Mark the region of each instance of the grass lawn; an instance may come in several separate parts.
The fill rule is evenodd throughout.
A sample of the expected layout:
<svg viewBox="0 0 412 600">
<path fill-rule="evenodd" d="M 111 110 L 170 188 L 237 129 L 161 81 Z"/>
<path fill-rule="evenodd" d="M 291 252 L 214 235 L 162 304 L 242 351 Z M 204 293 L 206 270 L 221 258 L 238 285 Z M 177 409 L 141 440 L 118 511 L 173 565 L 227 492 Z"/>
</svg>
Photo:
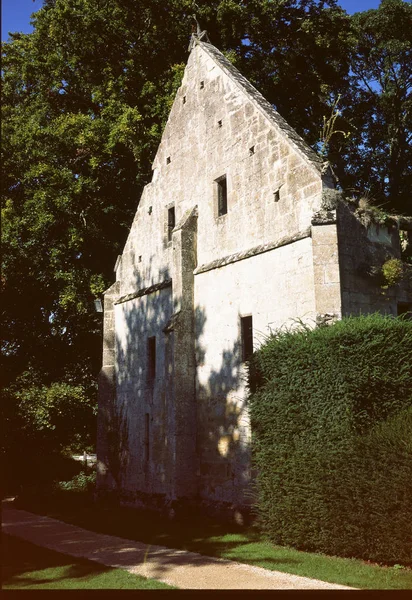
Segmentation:
<svg viewBox="0 0 412 600">
<path fill-rule="evenodd" d="M 159 589 L 170 588 L 170 586 L 154 580 L 131 574 L 124 570 L 104 566 L 89 560 L 76 558 L 43 548 L 12 536 L 2 534 L 2 588 L 6 590 L 13 589 Z"/>
<path fill-rule="evenodd" d="M 60 502 L 46 510 L 44 506 L 24 504 L 23 508 L 51 516 L 87 529 L 153 544 L 193 551 L 205 555 L 224 558 L 270 569 L 363 589 L 412 589 L 412 570 L 407 568 L 383 567 L 355 559 L 347 559 L 300 551 L 267 543 L 256 529 L 221 524 L 205 519 L 200 520 L 170 521 L 161 517 L 125 508 L 105 508 L 86 503 Z"/>
</svg>

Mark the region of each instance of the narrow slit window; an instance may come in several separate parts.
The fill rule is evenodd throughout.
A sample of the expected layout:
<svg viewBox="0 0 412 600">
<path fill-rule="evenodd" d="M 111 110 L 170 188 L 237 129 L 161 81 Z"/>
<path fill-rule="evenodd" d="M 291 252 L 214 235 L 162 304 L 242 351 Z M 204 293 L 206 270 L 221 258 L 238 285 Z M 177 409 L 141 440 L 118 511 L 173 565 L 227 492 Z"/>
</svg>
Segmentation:
<svg viewBox="0 0 412 600">
<path fill-rule="evenodd" d="M 222 120 L 218 120 L 218 127 L 221 128 L 222 126 Z"/>
<path fill-rule="evenodd" d="M 250 314 L 249 316 L 241 317 L 241 338 L 242 360 L 243 362 L 249 360 L 253 353 L 253 330 L 252 317 Z"/>
<path fill-rule="evenodd" d="M 187 103 L 186 102 L 186 96 L 183 96 L 183 104 Z"/>
<path fill-rule="evenodd" d="M 150 458 L 150 417 L 149 413 L 145 413 L 145 435 L 144 439 L 145 451 L 145 463 L 149 462 Z"/>
<path fill-rule="evenodd" d="M 225 175 L 218 180 L 217 179 L 218 203 L 218 216 L 222 216 L 227 214 L 227 180 Z"/>
<path fill-rule="evenodd" d="M 204 81 L 201 81 L 200 84 L 200 89 L 204 89 Z"/>
<path fill-rule="evenodd" d="M 170 164 L 171 160 L 171 159 L 170 155 L 168 158 L 167 156 L 166 163 L 169 164 Z"/>
<path fill-rule="evenodd" d="M 148 371 L 147 369 L 148 382 L 151 383 L 153 382 L 156 376 L 156 337 L 154 336 L 148 338 L 147 344 L 148 358 Z"/>
<path fill-rule="evenodd" d="M 274 192 L 274 202 L 278 202 L 280 199 L 280 191 L 279 189 Z"/>
<path fill-rule="evenodd" d="M 168 210 L 168 242 L 172 242 L 172 233 L 174 228 L 176 224 L 175 217 L 175 207 L 170 207 Z"/>
</svg>

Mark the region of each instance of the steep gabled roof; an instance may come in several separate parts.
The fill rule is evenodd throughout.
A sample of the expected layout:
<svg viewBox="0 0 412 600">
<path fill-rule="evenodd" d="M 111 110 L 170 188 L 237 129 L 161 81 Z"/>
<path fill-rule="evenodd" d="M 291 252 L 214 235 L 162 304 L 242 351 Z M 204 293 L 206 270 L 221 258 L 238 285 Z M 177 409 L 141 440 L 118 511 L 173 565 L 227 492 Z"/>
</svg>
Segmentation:
<svg viewBox="0 0 412 600">
<path fill-rule="evenodd" d="M 284 132 L 289 141 L 292 142 L 299 152 L 321 173 L 322 173 L 323 161 L 314 151 L 297 133 L 261 94 L 234 66 L 216 47 L 193 36 L 192 39 L 194 42 L 192 48 L 195 44 L 200 46 L 218 65 L 225 73 L 248 97 L 266 118 Z"/>
</svg>

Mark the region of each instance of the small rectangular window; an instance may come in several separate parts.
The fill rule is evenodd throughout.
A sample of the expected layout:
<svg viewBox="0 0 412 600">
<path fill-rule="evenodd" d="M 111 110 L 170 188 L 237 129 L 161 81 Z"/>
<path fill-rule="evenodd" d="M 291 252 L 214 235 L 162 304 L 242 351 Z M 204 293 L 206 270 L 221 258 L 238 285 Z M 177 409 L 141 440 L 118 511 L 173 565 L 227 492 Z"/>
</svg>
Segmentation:
<svg viewBox="0 0 412 600">
<path fill-rule="evenodd" d="M 253 146 L 249 148 L 249 154 L 250 156 L 254 155 L 255 151 L 255 147 Z"/>
<path fill-rule="evenodd" d="M 168 210 L 168 242 L 172 242 L 172 233 L 174 228 L 176 224 L 175 219 L 175 207 L 170 207 Z"/>
<path fill-rule="evenodd" d="M 218 196 L 218 216 L 222 216 L 227 214 L 227 182 L 226 175 L 217 180 Z"/>
<path fill-rule="evenodd" d="M 204 81 L 201 81 L 200 84 L 200 89 L 204 89 Z"/>
<path fill-rule="evenodd" d="M 412 320 L 412 303 L 398 303 L 397 306 L 397 316 L 404 316 L 402 317 L 408 320 Z"/>
<path fill-rule="evenodd" d="M 145 451 L 145 463 L 149 462 L 150 458 L 150 417 L 149 413 L 145 413 L 145 435 L 144 439 Z"/>
<path fill-rule="evenodd" d="M 243 362 L 249 360 L 253 352 L 253 334 L 252 315 L 249 316 L 241 317 L 241 338 L 242 360 Z"/>
<path fill-rule="evenodd" d="M 186 102 L 186 96 L 183 96 L 183 104 L 187 103 Z"/>
<path fill-rule="evenodd" d="M 156 374 L 156 337 L 154 336 L 148 338 L 147 343 L 148 365 L 147 374 L 149 382 L 153 382 L 155 378 Z"/>
<path fill-rule="evenodd" d="M 169 157 L 171 156 L 167 157 L 166 162 L 168 164 L 172 163 L 171 162 L 171 157 Z"/>
<path fill-rule="evenodd" d="M 222 126 L 222 120 L 218 120 L 218 122 L 217 123 L 219 128 L 223 127 Z"/>
</svg>

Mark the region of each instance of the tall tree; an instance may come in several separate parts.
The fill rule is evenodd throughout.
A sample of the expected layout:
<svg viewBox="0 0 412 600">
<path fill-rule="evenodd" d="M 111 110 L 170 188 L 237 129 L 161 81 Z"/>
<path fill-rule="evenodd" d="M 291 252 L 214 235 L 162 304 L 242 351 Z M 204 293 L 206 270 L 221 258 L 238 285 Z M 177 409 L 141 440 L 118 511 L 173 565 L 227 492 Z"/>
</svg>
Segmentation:
<svg viewBox="0 0 412 600">
<path fill-rule="evenodd" d="M 371 199 L 393 211 L 411 215 L 412 211 L 412 4 L 399 0 L 382 0 L 378 9 L 355 14 L 352 19 L 353 39 L 350 66 L 350 86 L 343 93 L 340 104 L 341 116 L 336 123 L 337 129 L 350 133 L 345 140 L 339 135 L 335 136 L 330 145 L 330 159 L 335 166 L 342 185 L 358 194 L 367 194 Z"/>
<path fill-rule="evenodd" d="M 336 0 L 321 2 L 313 0 L 270 0 L 264 1 L 253 0 L 242 4 L 242 10 L 238 10 L 239 25 L 244 35 L 236 49 L 240 69 L 308 143 L 316 147 L 323 118 L 328 113 L 330 103 L 347 89 L 350 54 L 352 39 L 350 18 L 337 4 Z M 229 44 L 234 45 L 234 39 L 229 39 Z M 233 5 L 229 2 L 221 4 Z"/>
</svg>

